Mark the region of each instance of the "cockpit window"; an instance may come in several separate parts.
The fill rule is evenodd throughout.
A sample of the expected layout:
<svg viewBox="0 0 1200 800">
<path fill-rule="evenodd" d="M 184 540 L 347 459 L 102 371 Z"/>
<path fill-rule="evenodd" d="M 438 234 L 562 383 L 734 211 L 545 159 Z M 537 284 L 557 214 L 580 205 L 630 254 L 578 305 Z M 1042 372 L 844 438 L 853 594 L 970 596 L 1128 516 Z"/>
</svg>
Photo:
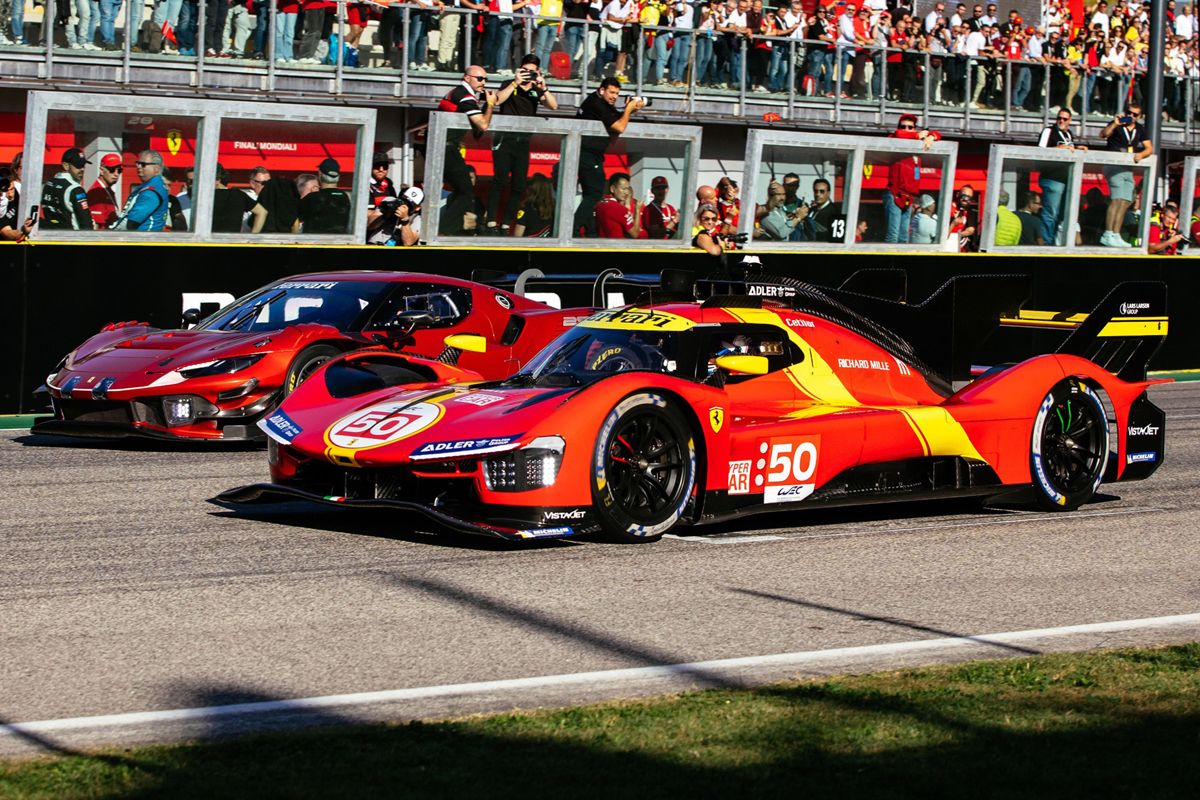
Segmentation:
<svg viewBox="0 0 1200 800">
<path fill-rule="evenodd" d="M 450 327 L 462 321 L 471 313 L 472 295 L 468 288 L 441 284 L 405 282 L 396 286 L 391 296 L 387 298 L 369 326 L 373 328 L 386 328 L 396 323 L 397 316 L 405 312 L 418 311 L 426 312 L 434 319 L 434 323 L 423 327 Z"/>
<path fill-rule="evenodd" d="M 517 381 L 534 383 L 587 382 L 617 372 L 642 370 L 674 375 L 679 369 L 679 351 L 682 334 L 652 330 L 629 330 L 607 329 L 578 326 L 565 333 L 548 346 L 516 376 Z"/>
</svg>

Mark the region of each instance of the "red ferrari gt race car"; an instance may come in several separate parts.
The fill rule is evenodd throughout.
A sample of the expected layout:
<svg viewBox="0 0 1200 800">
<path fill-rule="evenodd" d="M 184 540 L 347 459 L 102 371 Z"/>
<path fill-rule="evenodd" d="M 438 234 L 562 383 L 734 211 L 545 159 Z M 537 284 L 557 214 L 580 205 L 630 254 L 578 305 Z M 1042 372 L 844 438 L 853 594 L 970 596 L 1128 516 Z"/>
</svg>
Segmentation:
<svg viewBox="0 0 1200 800">
<path fill-rule="evenodd" d="M 1018 277 L 957 278 L 916 307 L 774 277 L 711 285 L 707 300 L 598 311 L 565 333 L 509 379 L 468 385 L 462 375 L 442 382 L 415 360 L 389 354 L 355 354 L 330 362 L 261 424 L 271 439 L 272 482 L 231 490 L 216 500 L 235 503 L 301 498 L 348 507 L 413 509 L 456 529 L 514 539 L 569 536 L 599 530 L 616 541 L 650 542 L 678 525 L 713 521 L 755 512 L 970 494 L 990 497 L 1020 492 L 1045 509 L 1072 510 L 1091 498 L 1101 482 L 1145 479 L 1163 462 L 1165 416 L 1147 397 L 1146 365 L 1166 334 L 1165 287 L 1155 283 L 1122 283 L 1086 317 L 1021 310 L 1029 283 Z M 1046 331 L 1066 334 L 1055 351 L 972 373 L 969 347 L 986 339 L 999 325 L 1029 339 Z M 400 370 L 402 386 L 389 386 L 388 369 Z M 422 385 L 411 380 L 414 368 L 432 379 Z"/>
<path fill-rule="evenodd" d="M 512 292 L 465 280 L 417 273 L 364 271 L 315 273 L 281 279 L 238 300 L 187 330 L 161 330 L 136 322 L 111 324 L 67 355 L 46 380 L 54 414 L 35 423 L 33 432 L 102 437 L 138 436 L 194 440 L 263 439 L 255 423 L 326 361 L 348 351 L 366 348 L 409 351 L 437 356 L 447 335 L 469 333 L 484 337 L 487 353 L 462 352 L 462 362 L 474 379 L 510 376 L 567 327 L 591 313 L 592 307 L 560 310 Z"/>
</svg>

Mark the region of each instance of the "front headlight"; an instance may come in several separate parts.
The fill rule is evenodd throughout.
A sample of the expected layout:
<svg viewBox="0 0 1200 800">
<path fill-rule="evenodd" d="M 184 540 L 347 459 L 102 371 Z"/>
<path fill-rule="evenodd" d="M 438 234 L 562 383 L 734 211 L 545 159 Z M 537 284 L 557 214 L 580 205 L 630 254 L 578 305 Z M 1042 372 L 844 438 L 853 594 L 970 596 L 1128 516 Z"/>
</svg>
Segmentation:
<svg viewBox="0 0 1200 800">
<path fill-rule="evenodd" d="M 488 458 L 483 461 L 483 471 L 485 486 L 491 491 L 526 491 L 551 486 L 555 483 L 565 449 L 565 441 L 559 436 L 537 437 L 523 448 Z"/>
<path fill-rule="evenodd" d="M 185 378 L 193 378 L 234 373 L 245 369 L 255 364 L 264 357 L 265 353 L 234 357 L 196 364 L 178 369 L 179 374 Z"/>
</svg>

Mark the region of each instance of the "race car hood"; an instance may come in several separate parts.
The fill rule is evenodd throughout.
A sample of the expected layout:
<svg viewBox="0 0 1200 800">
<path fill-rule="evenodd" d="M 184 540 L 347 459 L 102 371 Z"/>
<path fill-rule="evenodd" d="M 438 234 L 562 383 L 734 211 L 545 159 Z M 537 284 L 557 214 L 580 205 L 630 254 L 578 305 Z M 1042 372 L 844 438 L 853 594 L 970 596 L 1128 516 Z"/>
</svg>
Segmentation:
<svg viewBox="0 0 1200 800">
<path fill-rule="evenodd" d="M 471 457 L 514 449 L 545 433 L 563 433 L 551 430 L 553 414 L 579 387 L 555 388 L 450 386 L 442 384 L 401 391 L 383 390 L 345 401 L 304 402 L 313 395 L 293 396 L 258 425 L 273 439 L 314 457 L 325 457 L 336 463 L 360 466 L 381 466 Z"/>
<path fill-rule="evenodd" d="M 194 365 L 234 356 L 266 352 L 276 349 L 278 340 L 294 337 L 287 329 L 269 332 L 235 332 L 208 330 L 156 330 L 144 328 L 133 328 L 104 332 L 88 340 L 75 351 L 66 366 L 68 370 L 108 375 L 119 375 L 133 372 L 164 373 Z"/>
</svg>

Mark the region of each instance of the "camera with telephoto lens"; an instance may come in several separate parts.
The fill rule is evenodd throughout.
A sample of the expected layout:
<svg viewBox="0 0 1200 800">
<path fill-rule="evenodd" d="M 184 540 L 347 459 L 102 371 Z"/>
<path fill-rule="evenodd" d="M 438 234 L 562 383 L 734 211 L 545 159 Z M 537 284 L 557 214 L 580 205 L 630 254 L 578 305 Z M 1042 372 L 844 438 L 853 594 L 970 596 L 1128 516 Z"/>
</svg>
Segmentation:
<svg viewBox="0 0 1200 800">
<path fill-rule="evenodd" d="M 539 79 L 540 75 L 539 71 L 536 69 L 525 67 L 518 68 L 518 78 L 524 82 L 535 82 Z"/>
<path fill-rule="evenodd" d="M 651 107 L 653 104 L 653 98 L 642 96 L 639 96 L 632 98 L 636 101 L 640 101 L 643 107 Z"/>
</svg>

